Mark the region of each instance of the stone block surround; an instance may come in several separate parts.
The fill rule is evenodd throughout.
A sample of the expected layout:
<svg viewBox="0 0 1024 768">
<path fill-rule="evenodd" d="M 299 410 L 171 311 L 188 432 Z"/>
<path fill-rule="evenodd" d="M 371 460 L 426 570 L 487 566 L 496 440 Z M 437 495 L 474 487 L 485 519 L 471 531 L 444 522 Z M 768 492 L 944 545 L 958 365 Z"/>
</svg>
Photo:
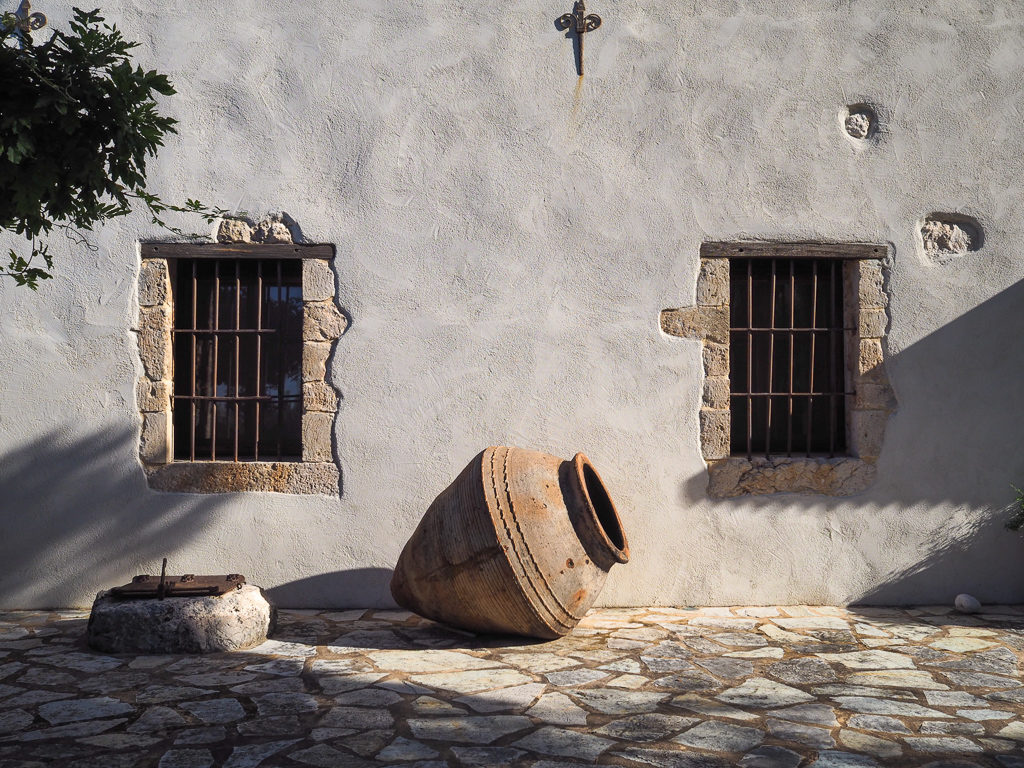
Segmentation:
<svg viewBox="0 0 1024 768">
<path fill-rule="evenodd" d="M 333 428 L 340 395 L 327 380 L 327 365 L 336 342 L 348 327 L 348 319 L 336 306 L 334 273 L 330 259 L 320 257 L 333 254 L 333 247 L 285 244 L 278 241 L 256 244 L 246 240 L 242 245 L 195 244 L 143 244 L 139 284 L 139 318 L 136 330 L 142 373 L 137 382 L 136 395 L 141 424 L 139 455 L 150 487 L 160 491 L 206 493 L 257 491 L 281 493 L 339 495 L 342 476 L 333 451 Z M 173 375 L 172 332 L 174 321 L 169 258 L 189 256 L 189 249 L 224 249 L 226 257 L 239 248 L 271 258 L 279 257 L 282 248 L 307 250 L 311 257 L 302 257 L 303 342 L 302 363 L 302 461 L 174 461 L 172 417 Z"/>
<path fill-rule="evenodd" d="M 704 375 L 699 419 L 701 451 L 709 472 L 708 494 L 720 498 L 789 492 L 841 496 L 863 492 L 874 480 L 887 420 L 897 405 L 885 370 L 884 343 L 888 322 L 888 299 L 885 289 L 887 246 L 874 244 L 849 244 L 744 242 L 740 243 L 702 243 L 695 306 L 663 310 L 660 315 L 661 329 L 668 335 L 701 340 Z M 729 363 L 730 293 L 730 257 L 790 258 L 796 255 L 841 259 L 843 266 L 844 305 L 846 333 L 846 371 L 854 394 L 848 398 L 847 417 L 848 455 L 836 457 L 730 456 L 731 431 Z"/>
</svg>

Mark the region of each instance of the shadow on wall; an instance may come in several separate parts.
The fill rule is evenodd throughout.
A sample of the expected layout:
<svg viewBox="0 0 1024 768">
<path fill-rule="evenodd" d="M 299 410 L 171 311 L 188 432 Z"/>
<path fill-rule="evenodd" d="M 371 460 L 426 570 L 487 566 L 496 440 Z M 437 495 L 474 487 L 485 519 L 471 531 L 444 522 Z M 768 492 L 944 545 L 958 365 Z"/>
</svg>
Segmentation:
<svg viewBox="0 0 1024 768">
<path fill-rule="evenodd" d="M 315 608 L 326 605 L 339 606 L 346 608 L 364 608 L 368 606 L 395 606 L 390 590 L 392 569 L 378 568 L 363 568 L 321 574 L 285 583 L 265 590 L 267 595 L 275 604 L 292 608 L 301 606 Z"/>
<path fill-rule="evenodd" d="M 228 499 L 222 496 L 181 495 L 178 503 L 168 504 L 165 495 L 150 494 L 137 461 L 137 435 L 133 430 L 101 432 L 83 436 L 57 430 L 0 457 L 0 604 L 6 608 L 90 605 L 97 591 L 125 582 L 125 573 L 134 574 L 200 536 L 213 509 Z M 56 560 L 71 565 L 62 571 L 76 574 L 72 584 L 49 567 Z"/>
<path fill-rule="evenodd" d="M 892 529 L 912 537 L 915 529 L 929 543 L 913 566 L 896 568 L 863 594 L 849 597 L 852 603 L 950 602 L 958 592 L 973 592 L 984 602 L 1019 602 L 1024 599 L 1024 538 L 1005 529 L 1013 485 L 1024 485 L 1024 281 L 1018 282 L 886 360 L 899 403 L 887 426 L 877 481 L 871 489 L 850 501 L 862 504 L 863 514 L 893 520 Z M 792 495 L 784 498 L 789 509 L 821 510 L 822 497 Z M 704 493 L 705 474 L 698 490 L 694 477 L 682 485 L 683 494 Z M 956 511 L 939 522 L 923 506 Z M 716 502 L 721 507 L 751 503 L 743 498 Z M 885 552 L 886 542 L 879 538 L 878 545 Z"/>
</svg>

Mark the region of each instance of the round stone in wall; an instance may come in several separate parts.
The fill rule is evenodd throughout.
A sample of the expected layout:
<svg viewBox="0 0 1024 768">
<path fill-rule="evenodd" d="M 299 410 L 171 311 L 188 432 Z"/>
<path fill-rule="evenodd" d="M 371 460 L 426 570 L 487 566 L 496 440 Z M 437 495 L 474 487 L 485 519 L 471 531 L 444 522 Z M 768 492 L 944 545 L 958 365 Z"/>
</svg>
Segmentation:
<svg viewBox="0 0 1024 768">
<path fill-rule="evenodd" d="M 199 653 L 241 650 L 264 642 L 274 626 L 275 610 L 257 586 L 245 584 L 240 588 L 218 596 L 184 597 L 168 597 L 164 599 L 122 599 L 113 597 L 109 591 L 100 592 L 93 604 L 87 631 L 88 645 L 94 649 L 109 653 Z"/>
<path fill-rule="evenodd" d="M 843 124 L 847 134 L 857 140 L 865 140 L 874 132 L 876 125 L 876 117 L 874 111 L 868 106 L 864 104 L 856 104 L 847 108 Z"/>
</svg>

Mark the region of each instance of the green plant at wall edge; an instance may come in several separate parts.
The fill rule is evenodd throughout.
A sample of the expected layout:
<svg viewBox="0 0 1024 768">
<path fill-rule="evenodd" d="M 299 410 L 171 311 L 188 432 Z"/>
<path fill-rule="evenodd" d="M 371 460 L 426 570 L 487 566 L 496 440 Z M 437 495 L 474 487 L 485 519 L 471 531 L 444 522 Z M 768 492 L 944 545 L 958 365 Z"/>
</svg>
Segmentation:
<svg viewBox="0 0 1024 768">
<path fill-rule="evenodd" d="M 0 274 L 35 290 L 40 280 L 51 278 L 52 258 L 46 238 L 56 229 L 79 243 L 88 244 L 83 234 L 100 222 L 130 214 L 133 204 L 145 205 L 154 223 L 180 235 L 186 234 L 164 222 L 167 212 L 196 213 L 209 223 L 227 212 L 210 208 L 196 200 L 187 200 L 183 206 L 169 204 L 146 190 L 146 161 L 156 154 L 166 134 L 175 133 L 176 120 L 158 113 L 155 96 L 176 93 L 165 75 L 133 65 L 129 53 L 140 44 L 127 40 L 95 10 L 86 12 L 74 7 L 69 32 L 55 31 L 46 42 L 35 45 L 23 20 L 11 13 L 0 15 L 0 227 L 24 236 L 29 242 L 27 257 L 9 248 L 7 265 L 0 262 Z"/>
<path fill-rule="evenodd" d="M 1007 528 L 1014 531 L 1018 531 L 1024 528 L 1024 492 L 1016 486 L 1010 485 L 1016 493 L 1015 505 L 1011 505 L 1011 516 L 1006 525 Z"/>
</svg>

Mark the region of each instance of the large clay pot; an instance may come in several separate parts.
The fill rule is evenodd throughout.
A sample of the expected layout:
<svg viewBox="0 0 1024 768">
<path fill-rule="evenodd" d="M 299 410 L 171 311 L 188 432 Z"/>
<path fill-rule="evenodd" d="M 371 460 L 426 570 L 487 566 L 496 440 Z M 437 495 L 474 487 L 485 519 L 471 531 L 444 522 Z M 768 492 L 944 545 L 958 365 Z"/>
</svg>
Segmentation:
<svg viewBox="0 0 1024 768">
<path fill-rule="evenodd" d="M 489 447 L 474 458 L 453 483 L 434 500 L 402 552 L 390 584 L 397 604 L 440 623 L 477 632 L 521 635 L 549 639 L 568 634 L 597 599 L 611 565 L 628 562 L 629 548 L 615 507 L 591 462 L 581 453 L 569 462 L 544 453 L 506 447 Z"/>
</svg>

